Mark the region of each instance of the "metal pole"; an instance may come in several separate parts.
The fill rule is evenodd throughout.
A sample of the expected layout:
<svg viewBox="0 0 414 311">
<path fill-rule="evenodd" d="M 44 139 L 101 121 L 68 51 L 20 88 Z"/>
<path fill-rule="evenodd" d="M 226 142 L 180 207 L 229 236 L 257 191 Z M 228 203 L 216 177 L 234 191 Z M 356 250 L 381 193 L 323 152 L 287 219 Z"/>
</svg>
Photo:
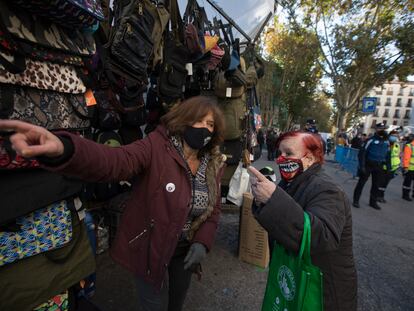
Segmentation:
<svg viewBox="0 0 414 311">
<path fill-rule="evenodd" d="M 256 43 L 265 27 L 269 21 L 273 14 L 270 11 L 265 20 L 266 21 L 264 21 L 254 39 L 253 43 Z"/>
<path fill-rule="evenodd" d="M 252 40 L 236 23 L 233 19 L 224 12 L 222 8 L 218 6 L 218 5 L 215 1 L 211 0 L 207 0 L 208 3 L 217 11 L 234 27 L 246 38 L 248 42 L 252 42 Z"/>
</svg>

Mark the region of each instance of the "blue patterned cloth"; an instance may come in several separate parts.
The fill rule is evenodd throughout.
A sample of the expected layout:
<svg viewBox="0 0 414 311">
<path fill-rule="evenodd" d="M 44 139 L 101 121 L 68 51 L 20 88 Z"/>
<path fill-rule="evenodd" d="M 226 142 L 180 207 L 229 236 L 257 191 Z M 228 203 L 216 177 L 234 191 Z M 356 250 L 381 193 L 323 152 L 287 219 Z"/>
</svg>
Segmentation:
<svg viewBox="0 0 414 311">
<path fill-rule="evenodd" d="M 67 201 L 60 201 L 38 210 L 26 216 L 20 217 L 16 219 L 16 223 L 21 229 L 16 232 L 0 231 L 0 266 L 11 263 L 15 261 L 57 248 L 62 247 L 72 239 L 72 224 L 71 213 L 67 206 Z"/>
</svg>

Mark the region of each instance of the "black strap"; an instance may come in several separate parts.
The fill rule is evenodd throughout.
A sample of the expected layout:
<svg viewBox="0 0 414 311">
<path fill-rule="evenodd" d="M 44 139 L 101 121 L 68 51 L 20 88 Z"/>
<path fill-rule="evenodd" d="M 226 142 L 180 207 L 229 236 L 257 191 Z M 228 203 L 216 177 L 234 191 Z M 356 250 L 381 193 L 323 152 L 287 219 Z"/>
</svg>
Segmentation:
<svg viewBox="0 0 414 311">
<path fill-rule="evenodd" d="M 182 21 L 177 0 L 170 0 L 169 7 L 170 14 L 171 18 L 171 28 L 173 35 L 174 39 L 178 41 L 183 44 L 184 42 L 184 30 L 183 21 Z"/>
<path fill-rule="evenodd" d="M 26 60 L 24 56 L 19 54 L 10 54 L 9 52 L 5 52 L 0 49 L 0 64 L 9 72 L 13 74 L 18 74 L 24 72 L 26 68 Z M 8 55 L 14 59 L 10 60 L 7 57 Z"/>
<path fill-rule="evenodd" d="M 8 119 L 12 113 L 14 109 L 14 102 L 15 86 L 13 85 L 7 85 L 1 84 L 0 87 L 0 119 Z"/>
<path fill-rule="evenodd" d="M 194 18 L 194 12 L 196 8 L 195 9 L 196 0 L 188 0 L 188 1 L 184 15 L 183 20 L 185 24 L 188 24 L 193 22 L 192 18 Z"/>
<path fill-rule="evenodd" d="M 229 47 L 232 45 L 232 42 L 229 37 L 227 32 L 222 21 L 220 20 L 218 20 L 217 23 L 222 31 L 223 35 L 224 38 Z"/>
</svg>

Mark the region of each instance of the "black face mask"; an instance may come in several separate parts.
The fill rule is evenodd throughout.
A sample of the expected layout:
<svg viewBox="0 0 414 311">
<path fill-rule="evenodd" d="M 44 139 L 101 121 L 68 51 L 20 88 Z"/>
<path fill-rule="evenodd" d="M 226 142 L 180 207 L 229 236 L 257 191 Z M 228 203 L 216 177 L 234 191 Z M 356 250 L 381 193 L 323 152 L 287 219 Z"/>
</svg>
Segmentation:
<svg viewBox="0 0 414 311">
<path fill-rule="evenodd" d="M 206 146 L 211 140 L 212 136 L 212 133 L 206 128 L 196 128 L 189 126 L 188 126 L 184 132 L 183 137 L 185 141 L 191 148 L 195 150 L 199 150 Z"/>
<path fill-rule="evenodd" d="M 386 132 L 383 130 L 379 130 L 378 132 L 377 130 L 377 135 L 381 137 L 385 137 L 386 136 Z"/>
</svg>

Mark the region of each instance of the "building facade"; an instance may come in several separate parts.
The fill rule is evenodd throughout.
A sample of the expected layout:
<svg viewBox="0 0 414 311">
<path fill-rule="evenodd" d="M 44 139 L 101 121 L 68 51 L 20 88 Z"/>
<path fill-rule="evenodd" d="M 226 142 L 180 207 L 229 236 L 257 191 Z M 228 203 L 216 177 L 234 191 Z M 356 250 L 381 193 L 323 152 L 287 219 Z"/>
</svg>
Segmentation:
<svg viewBox="0 0 414 311">
<path fill-rule="evenodd" d="M 368 97 L 377 97 L 377 102 L 376 111 L 372 114 L 366 115 L 364 118 L 364 128 L 363 132 L 368 134 L 374 132 L 375 123 L 383 122 L 389 126 L 393 125 L 398 126 L 407 126 L 414 122 L 414 114 L 413 110 L 414 104 L 414 82 L 399 82 L 398 80 L 386 83 L 381 87 L 377 87 L 368 92 Z"/>
</svg>

